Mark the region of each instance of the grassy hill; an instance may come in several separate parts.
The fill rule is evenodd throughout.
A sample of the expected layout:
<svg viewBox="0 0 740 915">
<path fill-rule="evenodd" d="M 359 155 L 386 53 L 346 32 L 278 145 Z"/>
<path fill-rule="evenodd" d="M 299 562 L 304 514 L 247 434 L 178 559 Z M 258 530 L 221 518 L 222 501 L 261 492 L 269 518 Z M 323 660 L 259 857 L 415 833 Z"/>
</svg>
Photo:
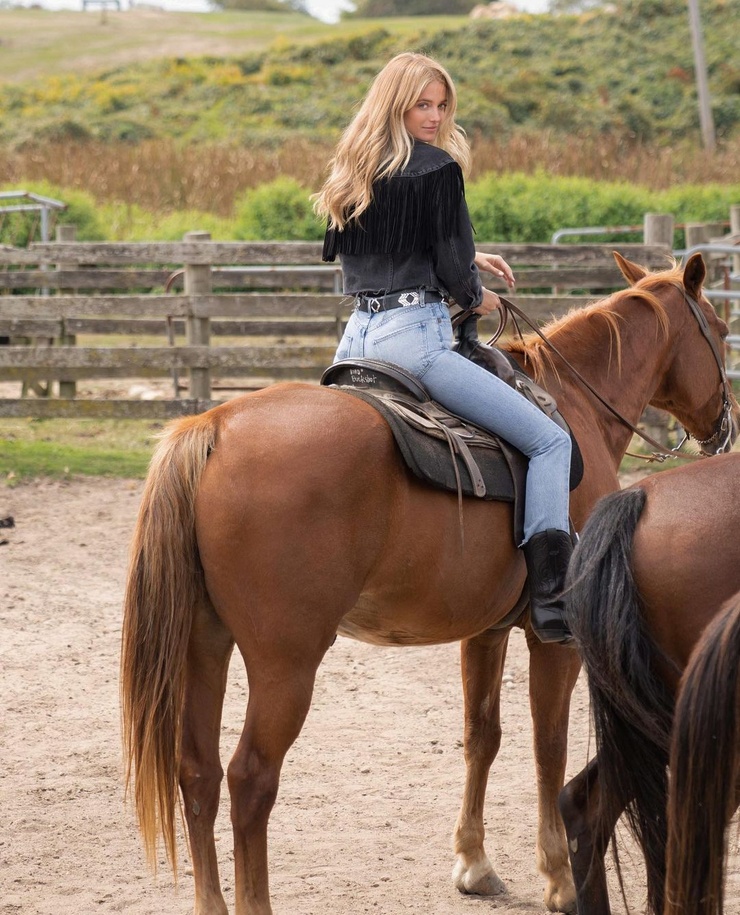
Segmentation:
<svg viewBox="0 0 740 915">
<path fill-rule="evenodd" d="M 552 131 L 569 137 L 613 133 L 645 141 L 674 142 L 699 132 L 688 16 L 683 0 L 625 0 L 619 14 L 604 9 L 577 16 L 524 15 L 492 23 L 449 17 L 356 21 L 330 26 L 300 15 L 237 13 L 177 14 L 136 9 L 108 15 L 34 10 L 0 11 L 0 143 L 9 144 L 67 139 L 135 142 L 166 137 L 193 142 L 280 144 L 298 136 L 313 140 L 334 139 L 375 72 L 394 52 L 411 47 L 427 51 L 446 63 L 461 89 L 460 119 L 470 133 L 490 138 L 521 128 Z M 740 62 L 737 57 L 740 5 L 736 0 L 705 0 L 703 11 L 706 51 L 716 127 L 721 138 L 740 134 Z"/>
<path fill-rule="evenodd" d="M 300 46 L 326 40 L 348 41 L 378 26 L 378 21 L 350 20 L 330 25 L 307 16 L 290 13 L 262 13 L 218 12 L 200 13 L 172 12 L 143 6 L 123 11 L 54 11 L 37 8 L 0 9 L 0 84 L 18 84 L 66 74 L 86 75 L 156 59 L 194 57 L 225 58 L 267 52 L 291 45 Z M 383 25 L 391 33 L 415 41 L 420 31 L 420 19 L 410 17 L 385 20 Z M 465 23 L 465 17 L 423 17 L 422 29 L 426 34 Z"/>
</svg>

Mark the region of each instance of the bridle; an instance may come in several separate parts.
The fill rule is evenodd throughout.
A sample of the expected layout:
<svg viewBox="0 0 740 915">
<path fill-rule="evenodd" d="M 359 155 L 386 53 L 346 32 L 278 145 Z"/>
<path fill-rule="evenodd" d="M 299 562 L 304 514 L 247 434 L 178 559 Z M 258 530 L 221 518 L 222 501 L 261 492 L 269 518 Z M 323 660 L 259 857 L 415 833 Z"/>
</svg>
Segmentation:
<svg viewBox="0 0 740 915">
<path fill-rule="evenodd" d="M 575 378 L 607 409 L 625 426 L 656 450 L 649 455 L 626 452 L 631 456 L 651 462 L 663 462 L 669 458 L 701 459 L 709 455 L 680 451 L 691 436 L 688 431 L 674 449 L 667 448 L 632 423 L 614 408 L 580 373 L 522 310 L 499 294 L 501 303 L 499 328 L 489 342 L 491 346 L 500 337 L 510 319 L 519 336 L 523 337 L 517 318 L 524 322 L 564 364 Z M 684 298 L 711 350 L 718 367 L 723 391 L 723 407 L 712 436 L 704 440 L 694 439 L 702 448 L 717 443 L 714 454 L 724 453 L 732 446 L 732 399 L 731 388 L 722 358 L 705 317 L 698 304 L 684 289 Z M 455 317 L 453 324 L 457 326 L 470 316 L 477 317 L 472 311 L 466 310 Z"/>
<path fill-rule="evenodd" d="M 694 439 L 701 447 L 717 443 L 714 453 L 719 454 L 729 450 L 732 445 L 732 394 L 731 387 L 722 358 L 711 332 L 705 316 L 699 307 L 697 301 L 684 290 L 684 299 L 695 317 L 702 333 L 709 345 L 718 367 L 723 391 L 723 407 L 714 432 L 712 436 L 705 440 Z M 686 433 L 683 440 L 677 446 L 677 450 L 690 438 L 690 434 Z"/>
</svg>

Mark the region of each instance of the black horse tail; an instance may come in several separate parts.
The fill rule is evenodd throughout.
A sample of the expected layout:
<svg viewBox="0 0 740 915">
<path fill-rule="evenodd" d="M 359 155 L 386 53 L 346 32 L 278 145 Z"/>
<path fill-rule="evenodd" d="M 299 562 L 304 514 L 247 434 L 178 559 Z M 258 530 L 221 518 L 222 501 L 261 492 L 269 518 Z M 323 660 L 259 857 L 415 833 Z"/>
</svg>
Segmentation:
<svg viewBox="0 0 740 915">
<path fill-rule="evenodd" d="M 740 597 L 739 593 L 721 614 L 709 626 L 694 650 L 679 687 L 670 752 L 671 776 L 668 810 L 669 834 L 665 914 L 718 915 L 723 911 L 724 873 L 727 848 L 727 828 L 735 808 L 738 689 L 740 682 Z"/>
<path fill-rule="evenodd" d="M 647 632 L 631 567 L 632 539 L 647 499 L 646 491 L 636 487 L 605 496 L 596 506 L 584 528 L 571 562 L 567 595 L 568 619 L 587 671 L 599 767 L 602 828 L 611 839 L 623 895 L 624 891 L 614 835 L 616 822 L 624 810 L 629 828 L 645 854 L 649 911 L 658 915 L 663 911 L 665 869 L 667 780 L 666 776 L 674 698 L 654 672 L 656 658 L 661 653 Z"/>
</svg>

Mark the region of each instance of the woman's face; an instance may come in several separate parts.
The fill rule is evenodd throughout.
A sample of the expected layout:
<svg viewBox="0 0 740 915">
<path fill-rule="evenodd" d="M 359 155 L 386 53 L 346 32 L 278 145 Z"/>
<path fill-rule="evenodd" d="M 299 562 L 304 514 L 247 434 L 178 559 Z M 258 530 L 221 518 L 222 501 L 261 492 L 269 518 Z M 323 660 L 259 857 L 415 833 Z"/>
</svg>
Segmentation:
<svg viewBox="0 0 740 915">
<path fill-rule="evenodd" d="M 447 92 L 445 84 L 437 79 L 427 84 L 415 104 L 404 113 L 404 124 L 407 131 L 414 139 L 429 143 L 433 143 L 437 136 L 440 127 L 446 115 L 447 105 Z"/>
</svg>

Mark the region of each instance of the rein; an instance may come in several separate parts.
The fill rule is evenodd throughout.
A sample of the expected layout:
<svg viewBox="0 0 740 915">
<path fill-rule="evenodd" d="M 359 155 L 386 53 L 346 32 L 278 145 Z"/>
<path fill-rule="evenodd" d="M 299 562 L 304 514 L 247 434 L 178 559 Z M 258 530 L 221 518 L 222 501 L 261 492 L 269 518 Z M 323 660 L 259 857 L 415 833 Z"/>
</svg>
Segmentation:
<svg viewBox="0 0 740 915">
<path fill-rule="evenodd" d="M 650 462 L 664 462 L 667 458 L 703 459 L 706 455 L 679 451 L 691 436 L 687 432 L 681 442 L 673 449 L 668 449 L 632 423 L 614 408 L 568 360 L 540 330 L 538 326 L 517 306 L 499 294 L 501 317 L 499 326 L 489 345 L 496 341 L 511 318 L 521 338 L 522 334 L 516 319 L 517 317 L 523 321 L 565 365 L 574 377 L 607 409 L 625 426 L 656 450 L 649 456 L 627 452 L 628 455 Z M 708 342 L 717 363 L 723 388 L 723 407 L 717 430 L 708 440 L 696 440 L 699 445 L 707 445 L 724 436 L 715 453 L 722 453 L 731 441 L 731 410 L 730 387 L 725 368 L 715 342 L 711 335 L 708 324 L 696 301 L 684 291 L 684 297 L 701 330 L 702 334 Z M 453 326 L 457 326 L 471 316 L 478 317 L 468 309 L 455 316 Z"/>
</svg>

